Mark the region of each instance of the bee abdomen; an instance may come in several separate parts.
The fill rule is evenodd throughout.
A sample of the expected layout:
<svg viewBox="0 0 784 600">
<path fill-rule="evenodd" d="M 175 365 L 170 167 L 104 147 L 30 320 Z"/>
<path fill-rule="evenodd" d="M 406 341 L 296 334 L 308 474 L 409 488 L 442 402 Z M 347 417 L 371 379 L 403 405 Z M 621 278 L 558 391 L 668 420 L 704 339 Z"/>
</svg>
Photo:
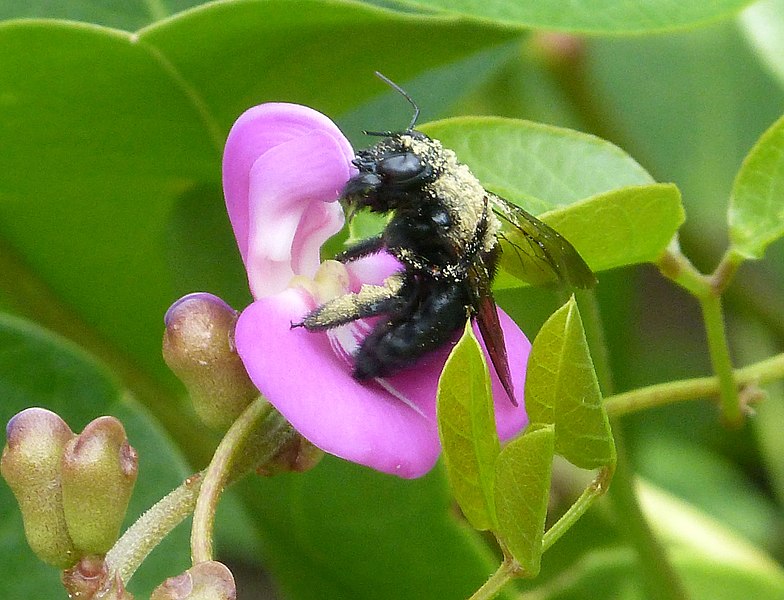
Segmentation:
<svg viewBox="0 0 784 600">
<path fill-rule="evenodd" d="M 423 355 L 441 346 L 454 336 L 454 332 L 465 324 L 470 297 L 464 285 L 450 283 L 440 283 L 409 310 L 377 325 L 362 343 L 356 355 L 353 376 L 360 380 L 377 377 L 384 377 L 414 363 Z M 437 285 L 430 281 L 430 285 Z"/>
</svg>

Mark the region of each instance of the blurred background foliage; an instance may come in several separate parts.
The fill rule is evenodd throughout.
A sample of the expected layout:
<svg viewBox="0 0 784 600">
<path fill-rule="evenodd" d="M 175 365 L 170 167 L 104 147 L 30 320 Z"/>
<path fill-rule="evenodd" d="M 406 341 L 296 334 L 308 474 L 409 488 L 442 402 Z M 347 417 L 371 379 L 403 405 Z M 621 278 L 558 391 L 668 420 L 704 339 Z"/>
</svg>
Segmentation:
<svg viewBox="0 0 784 600">
<path fill-rule="evenodd" d="M 33 404 L 56 410 L 77 431 L 94 416 L 110 412 L 122 418 L 142 462 L 129 520 L 208 460 L 216 438 L 199 425 L 159 354 L 163 314 L 171 302 L 189 291 L 207 290 L 241 309 L 251 298 L 222 204 L 219 154 L 231 123 L 245 108 L 268 100 L 309 104 L 336 119 L 357 148 L 367 144 L 360 130 L 398 129 L 409 121 L 409 107 L 371 76 L 378 69 L 402 85 L 422 107 L 422 121 L 463 114 L 501 115 L 574 128 L 613 141 L 660 181 L 679 185 L 688 217 L 680 236 L 685 253 L 702 269 L 711 271 L 727 245 L 726 209 L 734 175 L 754 142 L 783 112 L 784 86 L 784 1 L 767 0 L 738 12 L 746 2 L 724 2 L 721 10 L 659 25 L 623 26 L 567 27 L 544 20 L 532 31 L 521 22 L 428 15 L 435 2 L 381 8 L 362 3 L 276 0 L 201 4 L 189 1 L 4 2 L 0 5 L 0 103 L 0 421 Z M 399 481 L 329 457 L 311 473 L 244 482 L 228 493 L 218 520 L 222 557 L 242 571 L 240 598 L 250 598 L 271 586 L 284 598 L 458 598 L 468 596 L 494 568 L 494 552 L 455 518 L 441 469 L 418 481 Z M 680 404 L 624 418 L 637 473 L 781 562 L 784 557 L 784 398 L 780 382 L 741 430 L 726 430 L 710 401 Z M 601 273 L 598 291 L 617 391 L 711 372 L 697 303 L 647 265 Z M 573 569 L 575 591 L 546 597 L 578 597 L 582 588 L 596 598 L 639 598 L 626 580 L 634 571 L 634 557 L 623 550 L 616 526 L 623 518 L 599 507 L 544 556 L 541 582 L 556 581 L 563 569 Z M 771 245 L 766 260 L 744 266 L 725 299 L 734 362 L 743 365 L 782 350 L 784 343 L 784 244 Z M 57 574 L 34 559 L 23 541 L 21 522 L 8 487 L 0 485 L 0 593 L 6 598 L 61 597 Z M 532 336 L 564 298 L 551 289 L 504 289 L 497 300 Z M 187 530 L 180 528 L 130 587 L 141 596 L 188 564 Z M 572 498 L 575 474 L 556 470 L 556 497 Z M 736 597 L 725 581 L 721 597 Z M 262 580 L 260 564 L 275 584 Z"/>
</svg>

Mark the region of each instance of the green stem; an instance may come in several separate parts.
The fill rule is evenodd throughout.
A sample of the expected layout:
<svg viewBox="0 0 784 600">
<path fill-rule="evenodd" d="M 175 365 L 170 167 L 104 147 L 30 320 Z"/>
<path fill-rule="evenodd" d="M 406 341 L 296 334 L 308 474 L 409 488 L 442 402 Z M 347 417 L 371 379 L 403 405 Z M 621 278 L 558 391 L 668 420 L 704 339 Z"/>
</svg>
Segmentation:
<svg viewBox="0 0 784 600">
<path fill-rule="evenodd" d="M 191 536 L 191 551 L 193 564 L 212 560 L 214 518 L 220 496 L 228 483 L 258 466 L 267 462 L 280 452 L 283 446 L 291 440 L 296 433 L 285 420 L 262 396 L 251 403 L 232 425 L 217 448 L 210 464 L 204 472 L 203 481 L 194 512 Z"/>
<path fill-rule="evenodd" d="M 698 299 L 702 311 L 710 357 L 713 369 L 719 379 L 719 391 L 722 419 L 727 425 L 738 426 L 742 423 L 743 414 L 733 373 L 722 308 L 721 295 L 733 278 L 742 261 L 742 257 L 730 251 L 726 252 L 719 265 L 711 276 L 702 275 L 681 252 L 677 245 L 673 242 L 658 262 L 659 269 L 664 275 L 683 287 Z"/>
<path fill-rule="evenodd" d="M 509 582 L 518 575 L 519 567 L 513 559 L 506 559 L 499 567 L 496 571 L 468 600 L 489 600 L 495 597 L 503 588 Z"/>
<path fill-rule="evenodd" d="M 613 468 L 606 467 L 601 469 L 592 483 L 585 489 L 581 495 L 572 505 L 544 535 L 542 542 L 542 552 L 545 552 L 585 514 L 595 500 L 606 492 L 609 487 L 614 472 Z"/>
<path fill-rule="evenodd" d="M 720 394 L 720 382 L 718 376 L 713 376 L 662 383 L 619 394 L 606 398 L 604 404 L 609 415 L 618 417 L 635 412 L 678 402 L 706 398 Z M 733 379 L 740 388 L 754 384 L 762 384 L 779 379 L 784 379 L 784 352 L 735 371 Z"/>
<path fill-rule="evenodd" d="M 637 556 L 637 563 L 645 593 L 644 597 L 650 600 L 682 600 L 688 597 L 676 572 L 672 566 L 664 548 L 651 529 L 643 513 L 635 490 L 633 473 L 626 453 L 625 442 L 622 426 L 618 419 L 614 419 L 612 424 L 617 454 L 616 468 L 609 494 L 620 529 L 636 552 Z"/>
<path fill-rule="evenodd" d="M 687 597 L 680 581 L 662 545 L 653 533 L 643 513 L 634 489 L 634 475 L 625 450 L 624 436 L 621 423 L 615 418 L 612 428 L 617 455 L 615 468 L 604 475 L 612 476 L 613 484 L 608 490 L 618 518 L 623 518 L 623 530 L 631 546 L 636 550 L 641 577 L 647 593 L 646 597 L 664 600 L 679 600 Z M 611 369 L 601 321 L 601 316 L 595 294 L 590 292 L 579 292 L 578 301 L 585 309 L 580 311 L 594 323 L 586 323 L 584 327 L 595 370 L 604 394 L 610 394 L 612 389 Z M 593 500 L 590 488 L 580 497 L 581 503 L 575 511 L 585 511 Z M 565 523 L 552 534 L 560 536 L 570 523 Z M 580 514 L 570 515 L 567 510 L 568 519 L 576 519 Z M 600 483 L 599 491 L 606 487 Z"/>
<path fill-rule="evenodd" d="M 733 369 L 728 347 L 720 296 L 710 295 L 700 300 L 706 331 L 708 344 L 713 371 L 718 376 L 721 414 L 725 424 L 736 427 L 743 422 L 743 416 L 737 391 L 737 386 L 734 380 Z"/>
<path fill-rule="evenodd" d="M 190 477 L 147 511 L 127 530 L 106 555 L 105 562 L 108 574 L 117 573 L 126 585 L 147 556 L 175 527 L 191 514 L 195 506 L 202 482 L 201 472 Z"/>
</svg>

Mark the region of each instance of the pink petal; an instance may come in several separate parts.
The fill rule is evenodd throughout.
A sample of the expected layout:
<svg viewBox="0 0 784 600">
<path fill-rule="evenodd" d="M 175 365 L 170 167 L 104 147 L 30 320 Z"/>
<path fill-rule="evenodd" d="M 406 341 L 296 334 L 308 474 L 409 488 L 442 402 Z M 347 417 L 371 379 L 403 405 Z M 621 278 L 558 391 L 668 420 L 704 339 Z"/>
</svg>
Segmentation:
<svg viewBox="0 0 784 600">
<path fill-rule="evenodd" d="M 287 289 L 282 293 L 256 301 L 241 314 L 235 333 L 237 349 L 255 385 L 301 434 L 324 451 L 387 473 L 409 478 L 422 476 L 434 466 L 440 451 L 435 414 L 435 401 L 438 379 L 451 346 L 449 345 L 420 359 L 415 366 L 383 380 L 361 383 L 351 377 L 350 366 L 333 352 L 326 333 L 310 333 L 303 329 L 290 329 L 290 322 L 299 320 L 315 304 L 302 289 Z M 513 380 L 521 396 L 524 387 L 525 369 L 531 344 L 507 315 L 499 313 L 505 333 Z M 499 433 L 504 440 L 520 431 L 527 421 L 523 406 L 514 407 L 506 396 L 494 372 L 493 384 Z"/>
<path fill-rule="evenodd" d="M 257 300 L 242 312 L 235 331 L 236 347 L 254 384 L 302 435 L 324 451 L 384 472 L 406 477 L 418 477 L 430 470 L 437 460 L 440 451 L 435 422 L 425 418 L 373 383 L 362 384 L 352 378 L 348 367 L 332 350 L 326 334 L 309 332 L 301 328 L 290 330 L 290 322 L 299 320 L 314 305 L 302 290 L 291 288 L 276 295 Z"/>
<path fill-rule="evenodd" d="M 303 106 L 280 103 L 269 103 L 249 109 L 237 120 L 227 139 L 223 163 L 224 192 L 228 211 L 242 257 L 247 269 L 252 292 L 258 296 L 276 293 L 284 288 L 293 274 L 313 275 L 318 265 L 319 250 L 324 241 L 342 227 L 343 220 L 342 211 L 335 201 L 352 172 L 353 149 L 335 124 L 322 114 Z"/>
</svg>

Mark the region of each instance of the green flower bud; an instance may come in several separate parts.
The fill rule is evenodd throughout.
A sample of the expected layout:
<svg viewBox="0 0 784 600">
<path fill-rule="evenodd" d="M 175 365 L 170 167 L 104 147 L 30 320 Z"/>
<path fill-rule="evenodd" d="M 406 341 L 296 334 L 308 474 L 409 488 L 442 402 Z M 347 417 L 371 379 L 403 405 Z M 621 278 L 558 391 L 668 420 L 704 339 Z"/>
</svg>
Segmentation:
<svg viewBox="0 0 784 600">
<path fill-rule="evenodd" d="M 168 579 L 155 590 L 151 596 L 150 600 L 236 600 L 236 588 L 232 574 L 226 566 L 216 561 L 209 561 L 197 564 L 180 575 Z"/>
<path fill-rule="evenodd" d="M 109 550 L 117 539 L 137 475 L 138 459 L 135 451 L 128 443 L 124 428 L 117 418 L 107 416 L 94 419 L 81 433 L 67 444 L 63 455 L 62 474 L 63 505 L 67 526 L 74 544 L 84 554 L 103 554 Z"/>
<path fill-rule="evenodd" d="M 61 483 L 61 461 L 65 446 L 75 436 L 67 424 L 55 413 L 39 408 L 29 408 L 15 415 L 9 422 L 6 430 L 7 442 L 0 461 L 0 471 L 14 493 L 22 514 L 26 538 L 32 550 L 43 561 L 61 569 L 71 566 L 79 557 L 68 532 L 63 507 Z"/>
<path fill-rule="evenodd" d="M 166 363 L 185 385 L 191 397 L 194 408 L 201 420 L 210 427 L 225 431 L 259 393 L 248 377 L 244 366 L 234 347 L 233 336 L 238 313 L 216 296 L 204 293 L 194 293 L 181 298 L 170 307 L 164 319 L 166 327 L 163 342 L 163 353 Z"/>
</svg>

